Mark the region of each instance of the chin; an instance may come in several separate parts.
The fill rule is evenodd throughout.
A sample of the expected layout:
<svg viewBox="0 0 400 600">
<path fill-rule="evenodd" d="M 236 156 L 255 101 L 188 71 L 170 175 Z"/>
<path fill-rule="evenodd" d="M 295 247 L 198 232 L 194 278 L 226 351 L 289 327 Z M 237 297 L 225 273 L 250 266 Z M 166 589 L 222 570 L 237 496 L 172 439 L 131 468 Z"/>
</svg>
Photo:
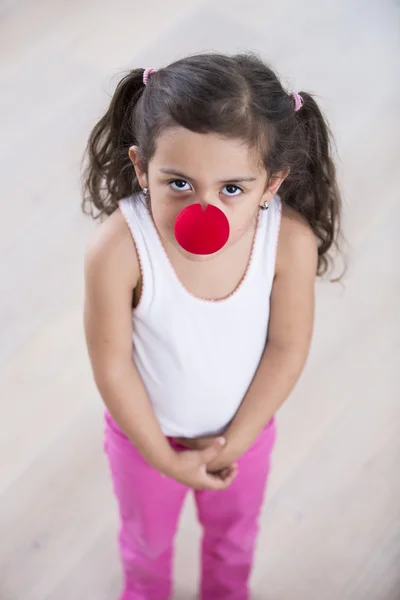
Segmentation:
<svg viewBox="0 0 400 600">
<path fill-rule="evenodd" d="M 226 245 L 220 250 L 214 253 L 205 255 L 191 253 L 183 249 L 179 244 L 175 243 L 175 246 L 182 256 L 191 261 L 196 262 L 205 262 L 213 259 L 222 253 L 226 249 L 227 245 Z"/>
</svg>

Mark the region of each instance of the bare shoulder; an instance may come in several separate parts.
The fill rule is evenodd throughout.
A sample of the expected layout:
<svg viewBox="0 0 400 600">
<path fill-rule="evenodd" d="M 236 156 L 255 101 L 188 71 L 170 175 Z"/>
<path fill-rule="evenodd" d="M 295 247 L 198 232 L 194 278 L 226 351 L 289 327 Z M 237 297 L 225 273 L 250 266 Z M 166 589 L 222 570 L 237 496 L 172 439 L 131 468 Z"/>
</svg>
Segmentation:
<svg viewBox="0 0 400 600">
<path fill-rule="evenodd" d="M 130 230 L 121 212 L 118 208 L 114 213 L 101 223 L 94 233 L 89 241 L 85 254 L 85 274 L 94 276 L 107 273 L 115 279 L 121 277 L 126 281 L 131 283 L 133 288 L 135 288 L 140 276 L 140 266 L 134 242 Z"/>
<path fill-rule="evenodd" d="M 311 227 L 303 217 L 290 207 L 282 205 L 282 210 L 281 225 L 278 244 L 276 264 L 276 272 L 292 270 L 300 270 L 304 273 L 308 273 L 315 277 L 317 269 L 318 259 L 318 252 L 317 239 Z"/>
</svg>

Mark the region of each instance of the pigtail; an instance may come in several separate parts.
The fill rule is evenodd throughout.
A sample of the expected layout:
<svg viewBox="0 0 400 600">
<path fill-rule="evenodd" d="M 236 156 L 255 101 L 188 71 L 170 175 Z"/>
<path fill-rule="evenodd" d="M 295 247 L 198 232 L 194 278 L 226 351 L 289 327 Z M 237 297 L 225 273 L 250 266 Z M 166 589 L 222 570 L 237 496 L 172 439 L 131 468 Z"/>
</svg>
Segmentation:
<svg viewBox="0 0 400 600">
<path fill-rule="evenodd" d="M 306 92 L 300 92 L 303 102 L 303 106 L 293 114 L 296 121 L 294 139 L 296 159 L 291 169 L 291 173 L 281 187 L 283 200 L 303 216 L 311 226 L 319 242 L 319 256 L 318 275 L 324 275 L 328 269 L 330 260 L 328 252 L 333 247 L 337 249 L 340 232 L 341 198 L 337 182 L 335 168 L 332 158 L 332 138 L 330 130 L 326 121 L 314 98 Z"/>
<path fill-rule="evenodd" d="M 82 193 L 82 208 L 84 212 L 96 218 L 102 215 L 110 215 L 115 211 L 121 198 L 128 196 L 138 190 L 134 169 L 128 154 L 129 147 L 136 143 L 136 137 L 133 128 L 132 115 L 145 87 L 143 81 L 144 69 L 136 69 L 129 72 L 118 84 L 106 113 L 97 123 L 90 134 L 83 158 Z"/>
</svg>

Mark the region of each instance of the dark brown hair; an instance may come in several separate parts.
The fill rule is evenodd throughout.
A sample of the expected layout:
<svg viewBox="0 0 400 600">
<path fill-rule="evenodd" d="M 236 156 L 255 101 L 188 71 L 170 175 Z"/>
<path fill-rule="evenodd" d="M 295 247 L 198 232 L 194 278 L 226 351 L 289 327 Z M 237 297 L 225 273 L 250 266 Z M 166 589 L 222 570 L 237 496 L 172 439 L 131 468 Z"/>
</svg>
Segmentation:
<svg viewBox="0 0 400 600">
<path fill-rule="evenodd" d="M 273 70 L 252 52 L 232 56 L 217 54 L 200 54 L 181 59 L 160 70 L 151 76 L 147 86 L 143 84 L 143 69 L 133 69 L 119 82 L 106 113 L 95 126 L 90 135 L 84 157 L 86 161 L 83 174 L 83 211 L 94 216 L 109 215 L 116 210 L 119 200 L 140 190 L 128 152 L 130 146 L 137 145 L 145 165 L 153 157 L 157 136 L 166 128 L 178 125 L 199 133 L 215 132 L 231 138 L 241 138 L 257 151 L 261 161 L 270 176 L 289 167 L 290 172 L 278 191 L 284 204 L 292 208 L 309 223 L 318 240 L 319 254 L 318 274 L 325 274 L 328 266 L 328 251 L 337 244 L 340 228 L 341 201 L 331 154 L 331 135 L 327 124 L 314 98 L 306 92 L 299 92 L 304 101 L 303 107 L 295 113 L 293 97 L 286 92 Z"/>
</svg>

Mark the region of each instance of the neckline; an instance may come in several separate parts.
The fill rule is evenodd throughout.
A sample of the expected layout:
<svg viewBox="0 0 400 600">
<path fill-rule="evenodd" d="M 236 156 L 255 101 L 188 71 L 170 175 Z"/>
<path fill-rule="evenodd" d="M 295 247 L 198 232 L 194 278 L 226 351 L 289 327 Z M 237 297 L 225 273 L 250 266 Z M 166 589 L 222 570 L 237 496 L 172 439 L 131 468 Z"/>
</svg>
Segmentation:
<svg viewBox="0 0 400 600">
<path fill-rule="evenodd" d="M 190 298 L 200 303 L 216 305 L 222 304 L 236 297 L 250 277 L 254 266 L 256 250 L 259 244 L 261 225 L 264 216 L 263 211 L 259 210 L 257 217 L 257 223 L 255 229 L 250 253 L 246 269 L 242 277 L 234 290 L 227 295 L 221 298 L 213 299 L 197 296 L 187 289 L 179 277 L 168 255 L 152 216 L 151 209 L 148 205 L 145 198 L 143 204 L 150 222 L 150 226 L 162 254 L 174 279 L 183 293 Z"/>
</svg>

